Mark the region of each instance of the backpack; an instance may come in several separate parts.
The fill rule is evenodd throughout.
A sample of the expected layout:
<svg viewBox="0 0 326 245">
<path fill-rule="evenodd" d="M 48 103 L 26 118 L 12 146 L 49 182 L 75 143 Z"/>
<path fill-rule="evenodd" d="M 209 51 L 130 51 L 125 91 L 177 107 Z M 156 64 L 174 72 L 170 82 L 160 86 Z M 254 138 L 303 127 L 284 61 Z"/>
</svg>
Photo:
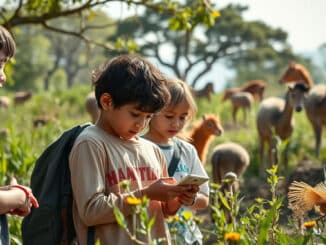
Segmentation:
<svg viewBox="0 0 326 245">
<path fill-rule="evenodd" d="M 72 214 L 72 190 L 70 177 L 69 160 L 69 155 L 75 140 L 78 136 L 89 124 L 85 124 L 76 126 L 64 132 L 56 141 L 49 145 L 37 160 L 31 176 L 31 188 L 39 203 L 39 208 L 33 208 L 30 214 L 23 219 L 22 226 L 22 237 L 24 245 L 39 245 L 44 244 L 49 245 L 66 244 L 70 244 L 76 236 Z M 95 234 L 95 227 L 89 227 L 88 232 L 88 245 L 94 244 Z"/>
</svg>

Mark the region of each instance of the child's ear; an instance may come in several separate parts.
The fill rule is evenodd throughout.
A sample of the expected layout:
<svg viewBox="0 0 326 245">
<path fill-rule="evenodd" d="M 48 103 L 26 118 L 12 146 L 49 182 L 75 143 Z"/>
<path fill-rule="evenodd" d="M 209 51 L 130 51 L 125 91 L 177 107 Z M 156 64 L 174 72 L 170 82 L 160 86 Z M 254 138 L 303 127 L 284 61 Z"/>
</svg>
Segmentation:
<svg viewBox="0 0 326 245">
<path fill-rule="evenodd" d="M 111 105 L 112 107 L 112 98 L 110 94 L 109 93 L 105 93 L 101 95 L 100 100 L 101 105 L 104 110 L 107 110 Z"/>
</svg>

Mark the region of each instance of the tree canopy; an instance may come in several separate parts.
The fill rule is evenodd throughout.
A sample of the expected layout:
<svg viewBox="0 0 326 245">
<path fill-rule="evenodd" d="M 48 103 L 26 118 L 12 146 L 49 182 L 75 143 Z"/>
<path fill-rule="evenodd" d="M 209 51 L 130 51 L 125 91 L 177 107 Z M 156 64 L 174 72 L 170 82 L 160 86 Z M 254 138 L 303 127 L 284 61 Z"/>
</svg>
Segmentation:
<svg viewBox="0 0 326 245">
<path fill-rule="evenodd" d="M 84 33 L 89 29 L 102 29 L 107 27 L 106 23 L 96 26 L 90 26 L 86 25 L 86 20 L 91 16 L 93 11 L 99 8 L 107 7 L 110 16 L 110 3 L 117 2 L 126 3 L 130 6 L 138 7 L 139 6 L 149 9 L 159 14 L 164 13 L 170 16 L 171 21 L 178 30 L 193 28 L 199 23 L 203 23 L 212 25 L 214 21 L 213 17 L 218 13 L 207 0 L 196 0 L 190 5 L 183 5 L 182 1 L 162 0 L 155 1 L 151 0 L 130 0 L 126 1 L 120 0 L 103 0 L 101 1 L 95 0 L 21 0 L 17 1 L 13 0 L 7 0 L 5 6 L 0 6 L 1 10 L 0 17 L 0 24 L 8 28 L 9 30 L 17 26 L 24 25 L 40 25 L 49 30 L 77 37 L 88 43 L 92 43 L 110 49 L 116 48 L 110 44 L 96 41 Z M 80 24 L 78 29 L 71 30 L 51 24 L 52 20 L 60 18 L 66 18 L 78 14 L 80 19 Z"/>
<path fill-rule="evenodd" d="M 156 58 L 160 64 L 168 68 L 178 77 L 186 81 L 194 87 L 213 67 L 218 62 L 224 61 L 230 66 L 236 66 L 239 64 L 244 63 L 274 67 L 282 63 L 284 59 L 288 60 L 295 57 L 287 40 L 287 33 L 279 28 L 274 28 L 261 21 L 248 21 L 243 18 L 243 13 L 247 10 L 247 6 L 237 5 L 229 5 L 220 10 L 220 17 L 216 19 L 213 25 L 205 29 L 200 25 L 177 32 L 169 27 L 179 26 L 173 23 L 167 15 L 158 15 L 149 8 L 141 15 L 135 16 L 128 18 L 119 24 L 117 33 L 113 39 L 118 37 L 125 40 L 125 43 L 130 43 L 131 38 L 135 39 L 138 46 L 138 51 L 146 56 Z M 191 4 L 192 1 L 186 1 Z"/>
</svg>

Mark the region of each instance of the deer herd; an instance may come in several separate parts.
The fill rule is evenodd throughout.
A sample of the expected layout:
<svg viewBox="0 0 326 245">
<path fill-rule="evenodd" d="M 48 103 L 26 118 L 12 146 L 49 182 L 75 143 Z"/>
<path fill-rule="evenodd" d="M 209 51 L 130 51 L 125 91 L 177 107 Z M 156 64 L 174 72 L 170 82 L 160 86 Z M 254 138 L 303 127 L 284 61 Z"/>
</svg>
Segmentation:
<svg viewBox="0 0 326 245">
<path fill-rule="evenodd" d="M 285 85 L 286 91 L 283 98 L 275 97 L 270 97 L 264 98 L 264 93 L 267 87 L 267 82 L 260 80 L 254 80 L 246 83 L 241 87 L 234 87 L 225 90 L 221 98 L 222 103 L 230 101 L 232 108 L 232 118 L 234 126 L 238 124 L 237 112 L 242 109 L 244 118 L 242 120 L 245 124 L 254 103 L 259 103 L 256 118 L 256 126 L 258 134 L 259 150 L 259 176 L 263 177 L 265 170 L 274 164 L 278 164 L 278 155 L 277 137 L 283 141 L 290 139 L 294 128 L 294 112 L 299 112 L 304 110 L 312 126 L 315 137 L 315 155 L 319 158 L 322 134 L 322 127 L 326 125 L 326 84 L 320 84 L 314 85 L 312 78 L 306 68 L 302 65 L 291 62 L 282 76 L 279 82 Z M 222 134 L 224 130 L 220 119 L 217 115 L 209 114 L 204 116 L 197 122 L 195 122 L 191 129 L 187 134 L 190 141 L 196 149 L 202 164 L 211 163 L 212 171 L 212 181 L 216 183 L 222 184 L 224 178 L 231 172 L 235 174 L 238 178 L 243 174 L 249 165 L 250 161 L 250 156 L 248 152 L 242 145 L 231 141 L 216 145 L 208 155 L 208 149 L 215 137 Z M 86 99 L 86 109 L 94 123 L 97 119 L 98 111 L 94 94 L 89 94 Z M 192 89 L 193 95 L 197 98 L 206 98 L 210 103 L 214 92 L 212 83 L 207 83 L 203 89 L 199 90 Z M 287 169 L 288 161 L 287 153 L 289 144 L 286 144 L 282 153 L 283 158 L 282 162 Z M 238 182 L 234 182 L 233 188 L 238 189 L 239 187 Z M 206 160 L 209 154 L 211 159 Z"/>
<path fill-rule="evenodd" d="M 234 126 L 238 124 L 237 111 L 243 110 L 243 121 L 245 124 L 248 119 L 248 114 L 252 109 L 254 103 L 258 103 L 258 110 L 256 114 L 256 126 L 258 134 L 259 150 L 259 173 L 262 177 L 265 171 L 274 164 L 278 164 L 278 155 L 277 137 L 283 141 L 289 140 L 294 130 L 294 113 L 299 112 L 304 110 L 308 120 L 311 124 L 314 133 L 315 145 L 314 151 L 317 158 L 319 158 L 322 138 L 322 129 L 326 124 L 326 84 L 315 84 L 306 68 L 302 65 L 291 62 L 279 81 L 286 86 L 286 91 L 283 98 L 275 97 L 270 97 L 264 98 L 264 93 L 267 87 L 267 82 L 260 80 L 254 80 L 246 83 L 241 87 L 237 87 L 226 89 L 222 95 L 221 103 L 225 103 L 230 100 L 232 108 L 232 118 Z M 195 123 L 187 134 L 190 142 L 193 144 L 197 151 L 202 164 L 211 163 L 212 171 L 212 181 L 218 183 L 222 184 L 224 178 L 231 172 L 240 177 L 249 165 L 250 161 L 250 157 L 248 151 L 241 145 L 237 143 L 229 141 L 215 146 L 208 155 L 208 150 L 213 141 L 215 136 L 221 135 L 224 131 L 220 118 L 216 115 L 208 114 L 202 117 L 199 121 Z M 96 122 L 99 112 L 94 94 L 93 92 L 87 95 L 85 102 L 85 111 L 90 115 L 92 123 Z M 213 83 L 209 83 L 201 90 L 197 90 L 193 89 L 193 95 L 197 98 L 205 97 L 211 102 L 213 92 Z M 15 105 L 24 103 L 32 97 L 32 92 L 19 92 L 14 96 L 13 101 Z M 5 96 L 0 96 L 0 110 L 8 108 L 11 104 L 11 100 Z M 287 156 L 288 148 L 288 143 L 284 148 L 282 161 L 287 169 L 288 160 Z M 53 119 L 44 119 L 36 118 L 33 126 L 42 125 Z M 234 188 L 239 188 L 235 183 Z M 209 154 L 210 158 L 206 160 Z"/>
<path fill-rule="evenodd" d="M 241 121 L 246 122 L 248 113 L 251 109 L 254 102 L 259 103 L 256 118 L 256 126 L 258 134 L 259 150 L 259 173 L 260 177 L 264 176 L 264 172 L 274 164 L 278 164 L 279 148 L 277 138 L 287 142 L 295 129 L 294 122 L 294 113 L 297 112 L 305 111 L 307 119 L 311 123 L 314 134 L 315 141 L 314 154 L 319 159 L 322 137 L 322 130 L 326 123 L 326 84 L 317 84 L 315 85 L 307 69 L 302 65 L 291 62 L 279 81 L 282 84 L 287 88 L 283 98 L 275 97 L 270 97 L 264 98 L 264 93 L 267 87 L 267 83 L 261 80 L 255 80 L 245 83 L 242 87 L 226 89 L 223 94 L 221 102 L 230 101 L 232 106 L 232 118 L 235 126 L 238 120 L 236 116 L 238 110 L 243 110 L 244 119 Z M 210 162 L 212 169 L 212 180 L 217 183 L 222 183 L 223 179 L 230 172 L 234 172 L 239 178 L 250 164 L 250 157 L 247 150 L 239 144 L 234 142 L 226 142 L 216 146 L 212 149 Z M 219 135 L 223 130 L 220 120 L 215 120 L 215 126 L 218 133 L 212 133 L 208 136 L 209 129 L 200 131 L 196 125 L 193 130 L 197 130 L 197 134 L 192 134 L 193 143 L 197 150 L 201 160 L 205 164 L 207 151 L 205 151 L 212 140 L 213 135 Z M 289 144 L 286 144 L 282 153 L 282 160 L 286 170 L 288 167 L 288 152 Z M 203 126 L 207 118 L 203 117 L 202 122 Z M 207 97 L 210 101 L 212 97 Z M 238 188 L 235 184 L 234 188 Z"/>
<path fill-rule="evenodd" d="M 263 178 L 265 170 L 274 164 L 278 164 L 278 153 L 277 137 L 283 141 L 290 139 L 294 128 L 294 112 L 299 112 L 305 110 L 307 117 L 311 124 L 315 135 L 315 154 L 317 158 L 320 152 L 322 133 L 322 127 L 326 125 L 326 85 L 322 84 L 314 85 L 309 73 L 304 66 L 291 62 L 279 82 L 285 85 L 286 91 L 283 98 L 275 97 L 270 97 L 264 98 L 264 93 L 267 87 L 267 82 L 260 80 L 254 80 L 246 83 L 241 87 L 237 87 L 226 89 L 221 97 L 221 103 L 231 102 L 233 124 L 237 125 L 238 121 L 237 114 L 238 110 L 243 110 L 244 117 L 242 121 L 246 123 L 248 114 L 252 109 L 254 103 L 259 104 L 256 116 L 256 126 L 258 134 L 259 150 L 259 176 Z M 231 172 L 240 177 L 248 167 L 250 162 L 250 157 L 248 151 L 241 145 L 235 142 L 230 141 L 215 146 L 208 155 L 209 146 L 212 144 L 214 137 L 222 134 L 224 130 L 220 119 L 217 115 L 209 114 L 203 116 L 199 121 L 194 123 L 191 130 L 187 133 L 191 142 L 195 147 L 202 164 L 211 163 L 212 171 L 212 180 L 213 182 L 222 184 L 224 178 Z M 94 94 L 88 94 L 86 101 L 86 109 L 91 117 L 92 121 L 95 122 L 98 115 L 98 111 Z M 192 89 L 193 95 L 197 98 L 206 98 L 211 102 L 213 92 L 213 83 L 208 83 L 203 89 L 199 90 Z M 285 169 L 287 169 L 288 161 L 287 153 L 289 144 L 286 144 L 282 153 Z M 238 189 L 237 184 L 233 184 L 233 188 Z M 211 158 L 206 160 L 209 154 Z"/>
</svg>

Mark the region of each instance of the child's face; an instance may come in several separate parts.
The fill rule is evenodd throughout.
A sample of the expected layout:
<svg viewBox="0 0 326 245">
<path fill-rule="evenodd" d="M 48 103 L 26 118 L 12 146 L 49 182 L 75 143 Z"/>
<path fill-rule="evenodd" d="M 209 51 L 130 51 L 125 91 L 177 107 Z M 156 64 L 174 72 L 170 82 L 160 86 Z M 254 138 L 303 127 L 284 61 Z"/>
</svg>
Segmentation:
<svg viewBox="0 0 326 245">
<path fill-rule="evenodd" d="M 3 85 L 3 84 L 6 80 L 6 76 L 4 72 L 4 69 L 5 65 L 9 58 L 4 54 L 3 50 L 0 50 L 0 89 Z"/>
<path fill-rule="evenodd" d="M 154 116 L 150 123 L 150 133 L 158 138 L 163 141 L 167 141 L 171 138 L 175 136 L 182 130 L 185 125 L 189 116 L 189 112 L 190 106 L 184 99 L 182 102 L 175 106 L 169 106 Z"/>
<path fill-rule="evenodd" d="M 137 109 L 136 104 L 127 104 L 120 107 L 121 108 L 116 108 L 110 107 L 107 111 L 101 112 L 104 116 L 103 117 L 106 122 L 105 124 L 110 126 L 104 128 L 108 131 L 108 132 L 125 140 L 128 140 L 133 138 L 148 126 L 148 123 L 152 117 L 153 113 L 144 112 Z"/>
</svg>

